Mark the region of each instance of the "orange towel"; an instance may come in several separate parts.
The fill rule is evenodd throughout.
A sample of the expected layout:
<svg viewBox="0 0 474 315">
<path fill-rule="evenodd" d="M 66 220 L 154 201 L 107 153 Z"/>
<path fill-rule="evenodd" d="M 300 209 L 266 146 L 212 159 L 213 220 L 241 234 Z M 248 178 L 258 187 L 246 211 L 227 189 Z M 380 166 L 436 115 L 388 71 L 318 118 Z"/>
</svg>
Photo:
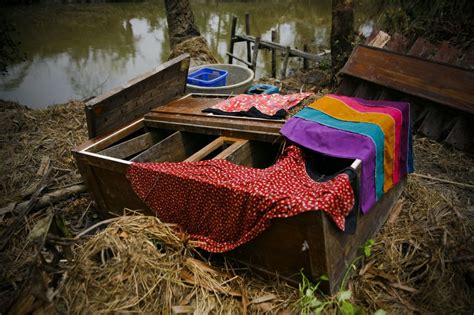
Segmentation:
<svg viewBox="0 0 474 315">
<path fill-rule="evenodd" d="M 338 99 L 328 96 L 324 96 L 309 106 L 335 118 L 345 121 L 360 122 L 365 122 L 377 124 L 384 131 L 384 192 L 387 192 L 393 185 L 394 158 L 395 142 L 395 122 L 391 116 L 380 113 L 360 112 L 353 109 L 342 101 Z"/>
</svg>

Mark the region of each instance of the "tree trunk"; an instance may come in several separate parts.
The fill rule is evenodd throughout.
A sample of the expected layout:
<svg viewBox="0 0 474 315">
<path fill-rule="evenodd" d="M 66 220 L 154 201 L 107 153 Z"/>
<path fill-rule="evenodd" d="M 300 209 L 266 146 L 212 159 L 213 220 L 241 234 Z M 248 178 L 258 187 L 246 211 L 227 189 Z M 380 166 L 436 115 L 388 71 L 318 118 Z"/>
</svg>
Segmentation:
<svg viewBox="0 0 474 315">
<path fill-rule="evenodd" d="M 168 30 L 170 41 L 171 50 L 175 49 L 176 45 L 182 42 L 191 38 L 200 36 L 200 32 L 195 24 L 193 14 L 189 0 L 165 0 L 165 4 L 167 16 Z"/>
<path fill-rule="evenodd" d="M 352 49 L 352 44 L 354 23 L 353 0 L 332 0 L 332 25 L 330 42 L 331 40 L 331 57 L 333 74 L 334 76 L 345 63 Z"/>
</svg>

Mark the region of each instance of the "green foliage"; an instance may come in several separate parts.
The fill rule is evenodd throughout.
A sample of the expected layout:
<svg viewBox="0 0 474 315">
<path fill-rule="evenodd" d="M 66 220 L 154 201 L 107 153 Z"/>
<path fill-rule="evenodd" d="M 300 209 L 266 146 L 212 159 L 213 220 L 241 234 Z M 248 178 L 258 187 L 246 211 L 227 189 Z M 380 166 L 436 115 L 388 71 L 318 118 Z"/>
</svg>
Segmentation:
<svg viewBox="0 0 474 315">
<path fill-rule="evenodd" d="M 366 258 L 370 257 L 371 255 L 371 250 L 375 242 L 373 239 L 369 239 L 364 245 L 363 247 L 363 251 Z"/>
<path fill-rule="evenodd" d="M 2 43 L 0 46 L 0 75 L 5 75 L 7 72 L 7 66 L 17 62 L 24 61 L 24 56 L 20 52 L 20 42 L 15 40 L 14 38 L 16 31 L 12 24 L 5 20 L 0 19 L 0 43 Z"/>
<path fill-rule="evenodd" d="M 372 253 L 372 248 L 376 242 L 372 239 L 370 239 L 362 246 L 363 255 L 356 257 L 349 266 L 345 272 L 339 292 L 333 296 L 326 296 L 319 289 L 320 284 L 324 281 L 329 281 L 329 278 L 325 275 L 320 276 L 319 280 L 314 284 L 301 272 L 302 281 L 299 286 L 299 299 L 295 302 L 294 307 L 299 310 L 303 314 L 322 314 L 323 311 L 331 309 L 336 310 L 341 314 L 346 315 L 356 315 L 365 314 L 364 310 L 351 303 L 352 291 L 344 288 L 351 270 L 356 270 L 356 263 L 362 259 L 370 257 Z M 385 311 L 379 308 L 374 315 L 386 315 Z"/>
<path fill-rule="evenodd" d="M 352 295 L 350 290 L 339 291 L 335 296 L 325 296 L 319 289 L 320 284 L 324 281 L 328 281 L 329 279 L 326 275 L 322 275 L 315 284 L 311 283 L 307 277 L 301 272 L 302 280 L 299 286 L 299 292 L 300 298 L 295 302 L 294 307 L 299 310 L 303 314 L 322 314 L 323 311 L 333 310 L 337 310 L 344 315 L 351 315 L 364 314 L 364 311 L 349 301 Z"/>
<path fill-rule="evenodd" d="M 384 7 L 380 22 L 382 28 L 391 33 L 398 32 L 410 37 L 422 36 L 428 38 L 439 40 L 457 39 L 459 43 L 464 42 L 465 45 L 471 45 L 473 40 L 472 37 L 472 29 L 474 29 L 474 20 L 469 13 L 474 12 L 474 1 L 470 0 L 460 0 L 456 1 L 446 0 L 421 0 L 417 1 L 407 0 L 390 0 L 386 1 L 380 0 Z"/>
</svg>

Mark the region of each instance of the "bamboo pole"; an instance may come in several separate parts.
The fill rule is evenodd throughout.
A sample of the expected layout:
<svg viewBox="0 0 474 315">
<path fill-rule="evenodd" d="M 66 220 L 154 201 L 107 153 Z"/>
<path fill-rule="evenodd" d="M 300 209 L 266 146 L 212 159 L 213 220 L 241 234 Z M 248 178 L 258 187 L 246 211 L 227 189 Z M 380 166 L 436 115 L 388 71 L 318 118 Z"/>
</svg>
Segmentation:
<svg viewBox="0 0 474 315">
<path fill-rule="evenodd" d="M 257 61 L 258 55 L 258 51 L 260 44 L 260 37 L 256 37 L 255 40 L 254 49 L 253 51 L 252 70 L 256 72 Z"/>
<path fill-rule="evenodd" d="M 232 20 L 231 33 L 230 37 L 229 48 L 228 63 L 231 64 L 233 63 L 233 56 L 232 56 L 234 52 L 234 46 L 236 34 L 237 17 L 233 15 Z"/>
<path fill-rule="evenodd" d="M 245 16 L 245 21 L 246 35 L 250 35 L 250 17 L 249 13 L 246 13 Z M 251 43 L 248 41 L 246 41 L 247 49 L 247 60 L 250 64 L 251 60 Z"/>
<path fill-rule="evenodd" d="M 291 51 L 291 48 L 288 46 L 287 46 L 285 55 L 283 63 L 283 66 L 281 72 L 281 79 L 285 79 L 290 55 Z"/>
<path fill-rule="evenodd" d="M 305 58 L 311 61 L 319 62 L 324 58 L 322 57 L 326 55 L 330 52 L 328 51 L 317 54 L 308 53 L 301 50 L 290 48 L 290 56 L 294 57 L 298 57 Z M 260 48 L 266 48 L 279 50 L 286 51 L 288 47 L 273 42 L 264 40 L 260 40 Z M 255 42 L 255 37 L 241 34 L 243 35 L 236 35 L 235 41 L 246 41 Z"/>
<path fill-rule="evenodd" d="M 271 76 L 274 78 L 276 78 L 276 52 L 275 48 L 271 48 Z M 272 42 L 276 42 L 277 38 L 277 34 L 276 30 L 272 30 L 271 33 L 271 40 Z"/>
</svg>

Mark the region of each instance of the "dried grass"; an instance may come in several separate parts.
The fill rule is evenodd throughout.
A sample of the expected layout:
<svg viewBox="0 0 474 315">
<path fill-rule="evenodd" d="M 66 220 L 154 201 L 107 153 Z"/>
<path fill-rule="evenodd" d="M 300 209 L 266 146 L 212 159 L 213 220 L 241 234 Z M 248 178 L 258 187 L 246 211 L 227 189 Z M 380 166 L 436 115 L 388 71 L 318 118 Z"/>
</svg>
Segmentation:
<svg viewBox="0 0 474 315">
<path fill-rule="evenodd" d="M 376 238 L 372 256 L 365 262 L 364 271 L 353 277 L 351 284 L 358 302 L 368 308 L 374 310 L 380 308 L 396 313 L 406 313 L 413 312 L 456 313 L 465 312 L 474 307 L 473 280 L 469 271 L 473 264 L 474 244 L 474 213 L 470 201 L 474 196 L 474 191 L 467 189 L 461 189 L 451 184 L 439 183 L 428 180 L 410 176 L 407 187 L 402 195 L 404 199 L 400 215 L 392 224 L 386 224 Z M 472 184 L 474 167 L 474 157 L 446 147 L 429 139 L 416 137 L 415 142 L 415 161 L 417 172 Z"/>
<path fill-rule="evenodd" d="M 32 110 L 14 103 L 0 101 L 0 161 L 0 206 L 8 201 L 16 201 L 26 195 L 31 194 L 31 188 L 35 186 L 42 177 L 36 174 L 44 157 L 49 157 L 53 167 L 52 182 L 49 187 L 50 191 L 81 181 L 71 153 L 72 148 L 86 141 L 86 126 L 82 102 L 72 102 L 62 105 L 51 106 L 44 110 Z"/>
<path fill-rule="evenodd" d="M 171 311 L 197 310 L 202 313 L 263 312 L 275 313 L 277 309 L 291 311 L 291 303 L 297 299 L 297 290 L 273 281 L 265 282 L 250 274 L 232 269 L 230 265 L 213 267 L 199 256 L 183 235 L 153 218 L 141 216 L 125 216 L 103 231 L 76 248 L 73 260 L 63 261 L 50 274 L 52 278 L 66 274 L 60 297 L 54 301 L 61 311 L 74 313 L 113 310 L 151 312 L 155 313 L 165 308 Z M 353 294 L 352 301 L 370 312 L 383 308 L 394 313 L 459 313 L 474 309 L 473 280 L 473 247 L 474 192 L 470 189 L 410 175 L 399 215 L 391 223 L 387 223 L 376 238 L 372 256 L 366 260 L 348 282 Z M 53 169 L 49 191 L 81 181 L 69 150 L 86 139 L 86 131 L 81 102 L 74 102 L 40 111 L 33 111 L 11 103 L 1 103 L 0 145 L 0 206 L 9 201 L 27 199 L 29 187 L 38 182 L 41 176 L 36 175 L 44 155 L 50 157 Z M 0 311 L 13 300 L 29 280 L 34 262 L 32 258 L 37 250 L 36 244 L 28 240 L 27 236 L 36 222 L 46 216 L 48 212 L 44 209 L 31 212 L 18 229 L 8 247 L 0 255 L 2 269 L 0 273 Z M 416 137 L 414 141 L 416 172 L 462 183 L 474 184 L 474 157 L 425 138 Z M 86 196 L 53 205 L 52 210 L 66 221 L 67 228 L 75 235 L 98 220 L 96 210 Z M 12 223 L 10 217 L 0 215 L 0 230 Z M 42 248 L 47 258 L 49 249 Z"/>
<path fill-rule="evenodd" d="M 243 314 L 246 307 L 250 311 L 259 311 L 259 304 L 250 303 L 263 296 L 271 296 L 270 300 L 274 306 L 273 311 L 287 308 L 290 302 L 285 302 L 294 290 L 284 286 L 270 288 L 258 283 L 251 283 L 231 272 L 225 272 L 212 266 L 207 262 L 194 258 L 200 256 L 187 240 L 185 234 L 177 232 L 177 226 L 162 223 L 155 217 L 136 215 L 128 215 L 122 217 L 104 230 L 77 248 L 74 266 L 68 273 L 68 277 L 60 294 L 60 305 L 65 313 L 102 313 L 106 312 L 175 313 L 180 311 L 197 314 Z"/>
</svg>

